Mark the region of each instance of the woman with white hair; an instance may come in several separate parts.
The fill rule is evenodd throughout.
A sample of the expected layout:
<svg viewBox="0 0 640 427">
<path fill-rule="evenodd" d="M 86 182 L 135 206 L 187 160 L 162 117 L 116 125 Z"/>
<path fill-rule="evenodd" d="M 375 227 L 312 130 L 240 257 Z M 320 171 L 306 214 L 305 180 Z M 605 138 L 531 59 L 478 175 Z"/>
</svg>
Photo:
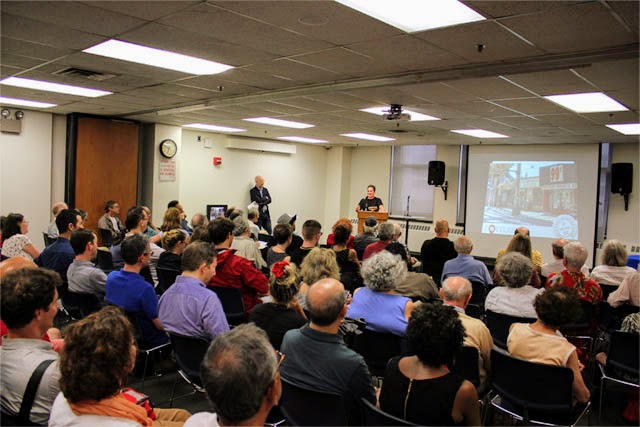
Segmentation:
<svg viewBox="0 0 640 427">
<path fill-rule="evenodd" d="M 486 298 L 484 306 L 486 310 L 507 315 L 518 317 L 537 318 L 534 306 L 534 300 L 537 295 L 541 293 L 544 289 L 538 289 L 529 285 L 534 268 L 531 260 L 520 253 L 516 252 L 508 252 L 498 260 L 495 269 L 495 275 L 501 279 L 502 286 L 496 287 L 490 291 Z"/>
<path fill-rule="evenodd" d="M 267 267 L 267 264 L 262 255 L 257 242 L 251 237 L 251 228 L 248 220 L 244 219 L 241 215 L 233 219 L 234 225 L 234 231 L 233 229 L 234 238 L 231 244 L 231 248 L 236 250 L 235 254 L 251 261 L 257 269 L 262 271 L 262 269 Z"/>
<path fill-rule="evenodd" d="M 354 318 L 364 318 L 367 324 L 365 328 L 377 332 L 389 333 L 400 336 L 405 336 L 407 324 L 412 311 L 417 303 L 413 303 L 410 298 L 400 295 L 395 291 L 396 285 L 403 282 L 407 273 L 407 266 L 403 259 L 386 251 L 382 251 L 375 254 L 363 262 L 361 271 L 366 287 L 362 287 L 355 290 L 352 301 L 347 312 L 347 317 Z"/>
<path fill-rule="evenodd" d="M 628 256 L 627 251 L 622 243 L 617 240 L 610 240 L 603 246 L 602 257 L 602 264 L 594 268 L 590 275 L 590 278 L 600 284 L 619 286 L 626 276 L 637 271 L 626 265 Z"/>
</svg>

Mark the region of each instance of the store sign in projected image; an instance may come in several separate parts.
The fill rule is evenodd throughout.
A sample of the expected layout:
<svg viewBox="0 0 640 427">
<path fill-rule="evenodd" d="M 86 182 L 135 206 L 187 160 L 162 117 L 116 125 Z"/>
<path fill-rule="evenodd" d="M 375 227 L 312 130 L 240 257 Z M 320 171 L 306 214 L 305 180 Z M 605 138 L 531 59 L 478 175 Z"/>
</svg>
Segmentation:
<svg viewBox="0 0 640 427">
<path fill-rule="evenodd" d="M 482 234 L 512 235 L 515 227 L 526 226 L 530 231 L 531 235 L 550 238 L 578 239 L 577 166 L 573 161 L 492 161 L 489 168 L 482 229 Z"/>
</svg>

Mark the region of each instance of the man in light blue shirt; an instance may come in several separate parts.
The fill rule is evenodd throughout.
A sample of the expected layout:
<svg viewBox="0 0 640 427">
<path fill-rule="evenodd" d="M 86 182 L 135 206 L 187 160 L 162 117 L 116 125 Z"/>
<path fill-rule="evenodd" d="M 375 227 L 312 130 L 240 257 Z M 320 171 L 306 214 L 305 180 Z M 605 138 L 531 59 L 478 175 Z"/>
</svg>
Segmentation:
<svg viewBox="0 0 640 427">
<path fill-rule="evenodd" d="M 216 264 L 216 254 L 214 246 L 206 242 L 196 242 L 189 245 L 185 250 L 182 256 L 182 266 L 183 272 L 161 297 L 159 303 L 159 317 L 167 332 L 190 337 L 199 337 L 210 341 L 220 334 L 229 330 L 223 308 L 215 292 L 207 289 L 206 285 L 215 274 Z"/>
<path fill-rule="evenodd" d="M 473 248 L 473 244 L 472 239 L 466 236 L 460 236 L 454 243 L 454 247 L 459 256 L 448 261 L 444 264 L 441 281 L 450 276 L 461 276 L 472 282 L 479 282 L 487 286 L 493 285 L 492 279 L 485 264 L 480 261 L 474 259 L 470 254 Z"/>
</svg>

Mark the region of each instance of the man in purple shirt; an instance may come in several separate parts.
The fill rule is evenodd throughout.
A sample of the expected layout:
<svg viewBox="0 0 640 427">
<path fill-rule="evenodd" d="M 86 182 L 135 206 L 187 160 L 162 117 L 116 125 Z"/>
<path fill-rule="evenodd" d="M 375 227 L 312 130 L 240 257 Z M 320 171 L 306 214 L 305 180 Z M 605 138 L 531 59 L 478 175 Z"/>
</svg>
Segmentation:
<svg viewBox="0 0 640 427">
<path fill-rule="evenodd" d="M 182 266 L 183 272 L 161 297 L 159 303 L 159 316 L 162 323 L 168 332 L 191 337 L 199 337 L 210 341 L 220 334 L 230 330 L 221 304 L 215 292 L 208 289 L 205 284 L 215 275 L 216 263 L 216 254 L 214 246 L 206 242 L 196 242 L 188 245 L 182 256 Z"/>
</svg>

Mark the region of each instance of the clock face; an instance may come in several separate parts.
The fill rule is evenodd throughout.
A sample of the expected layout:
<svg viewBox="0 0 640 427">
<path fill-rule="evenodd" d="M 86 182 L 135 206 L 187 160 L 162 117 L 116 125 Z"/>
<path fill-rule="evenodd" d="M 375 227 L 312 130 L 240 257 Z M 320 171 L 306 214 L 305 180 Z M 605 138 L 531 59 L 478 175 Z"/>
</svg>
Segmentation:
<svg viewBox="0 0 640 427">
<path fill-rule="evenodd" d="M 170 139 L 165 139 L 167 140 L 162 141 L 160 145 L 160 149 L 161 153 L 164 157 L 171 158 L 175 156 L 177 152 L 177 146 L 176 142 Z"/>
</svg>

